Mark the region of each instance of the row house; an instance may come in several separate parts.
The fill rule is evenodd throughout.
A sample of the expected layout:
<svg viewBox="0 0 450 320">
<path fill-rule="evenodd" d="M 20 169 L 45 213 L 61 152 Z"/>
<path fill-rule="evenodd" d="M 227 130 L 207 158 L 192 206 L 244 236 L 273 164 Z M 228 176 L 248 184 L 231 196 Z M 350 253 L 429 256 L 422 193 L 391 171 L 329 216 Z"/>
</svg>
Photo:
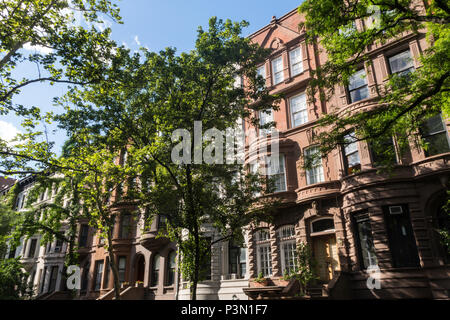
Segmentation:
<svg viewBox="0 0 450 320">
<path fill-rule="evenodd" d="M 439 114 L 425 122 L 418 138 L 425 139 L 430 147 L 426 151 L 414 145 L 414 140 L 407 154 L 399 155 L 394 137 L 385 144 L 394 146 L 392 157 L 396 164 L 391 175 L 379 173 L 378 163 L 381 156 L 374 153 L 366 142 L 357 142 L 349 132 L 346 147 L 335 151 L 315 162 L 307 169 L 303 169 L 302 161 L 319 151 L 313 141 L 314 129 L 320 116 L 337 108 L 341 115 L 350 110 L 362 112 L 376 108 L 382 86 L 391 74 L 412 72 L 419 67 L 418 56 L 429 46 L 423 32 L 403 34 L 383 45 L 372 45 L 366 50 L 371 62 L 363 66 L 351 77 L 349 86 L 340 86 L 330 101 L 321 101 L 318 95 L 313 103 L 306 90 L 313 71 L 326 61 L 327 55 L 317 44 L 305 43 L 305 32 L 298 27 L 303 20 L 296 9 L 278 19 L 274 17 L 270 24 L 250 36 L 252 41 L 272 50 L 272 55 L 258 70 L 271 93 L 280 93 L 284 95 L 278 111 L 259 112 L 260 124 L 275 121 L 280 138 L 280 157 L 275 180 L 276 191 L 272 196 L 281 200 L 283 205 L 274 216 L 274 224 L 261 223 L 248 233 L 248 271 L 252 279 L 261 273 L 272 280 L 273 286 L 277 286 L 285 271 L 295 267 L 295 248 L 301 242 L 309 244 L 316 264 L 316 273 L 320 279 L 315 292 L 333 298 L 449 298 L 450 274 L 448 255 L 440 243 L 436 229 L 449 228 L 448 216 L 442 209 L 446 199 L 450 169 L 449 165 L 450 151 L 448 131 L 449 124 Z M 262 135 L 255 141 L 247 141 L 247 163 L 250 169 L 266 174 L 270 168 L 270 152 L 263 159 L 250 151 L 256 149 L 253 144 L 262 144 L 270 140 L 270 135 Z M 375 266 L 380 269 L 381 290 L 371 290 L 365 285 L 368 277 L 367 268 Z M 243 289 L 250 298 L 263 297 L 265 290 L 254 288 Z M 357 21 L 356 28 L 365 28 L 364 22 Z M 257 130 L 247 123 L 246 130 Z"/>
<path fill-rule="evenodd" d="M 50 243 L 43 244 L 42 237 L 39 233 L 29 237 L 21 237 L 20 244 L 16 247 L 9 246 L 5 258 L 19 258 L 25 270 L 29 275 L 29 281 L 32 286 L 34 298 L 43 299 L 52 297 L 65 290 L 65 282 L 63 272 L 65 259 L 67 248 L 67 243 L 57 239 Z M 35 183 L 35 178 L 31 175 L 16 182 L 18 186 L 15 208 L 18 212 L 26 210 L 26 203 L 28 194 Z M 40 195 L 37 205 L 47 202 L 51 202 L 55 194 L 54 190 L 47 190 Z M 4 196 L 10 191 L 13 185 L 11 185 L 4 190 Z M 62 230 L 64 232 L 64 225 Z"/>
</svg>

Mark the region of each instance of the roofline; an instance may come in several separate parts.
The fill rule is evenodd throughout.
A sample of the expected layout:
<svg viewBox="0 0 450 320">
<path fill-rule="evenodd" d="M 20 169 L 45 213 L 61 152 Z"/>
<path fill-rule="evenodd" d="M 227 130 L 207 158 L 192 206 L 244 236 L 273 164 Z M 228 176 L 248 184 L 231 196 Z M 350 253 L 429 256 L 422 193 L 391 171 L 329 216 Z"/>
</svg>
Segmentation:
<svg viewBox="0 0 450 320">
<path fill-rule="evenodd" d="M 246 37 L 248 38 L 252 38 L 261 33 L 267 29 L 273 24 L 271 23 L 270 23 L 266 25 L 248 36 Z M 293 14 L 296 13 L 298 13 L 298 10 L 299 6 L 285 14 L 279 18 L 276 18 L 277 21 L 281 21 L 287 18 Z"/>
</svg>

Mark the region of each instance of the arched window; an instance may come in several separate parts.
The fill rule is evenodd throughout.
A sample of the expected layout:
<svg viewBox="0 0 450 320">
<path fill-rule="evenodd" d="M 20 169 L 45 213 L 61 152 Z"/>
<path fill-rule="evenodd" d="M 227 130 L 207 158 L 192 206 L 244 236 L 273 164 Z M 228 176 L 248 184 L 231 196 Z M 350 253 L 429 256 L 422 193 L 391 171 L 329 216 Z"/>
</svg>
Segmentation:
<svg viewBox="0 0 450 320">
<path fill-rule="evenodd" d="M 279 242 L 279 250 L 281 254 L 281 265 L 283 273 L 288 273 L 297 271 L 298 266 L 297 265 L 296 243 L 295 236 L 295 229 L 293 225 L 287 225 L 280 227 L 277 231 L 277 235 Z"/>
<path fill-rule="evenodd" d="M 269 229 L 265 228 L 266 229 L 261 229 L 255 232 L 255 238 L 256 248 L 257 258 L 256 256 L 257 264 L 257 268 L 258 276 L 261 272 L 265 277 L 272 275 L 272 268 L 270 240 L 270 236 Z"/>
<path fill-rule="evenodd" d="M 153 257 L 152 268 L 152 273 L 151 282 L 151 286 L 154 287 L 158 285 L 159 276 L 160 264 L 160 256 L 161 255 L 157 254 Z"/>
<path fill-rule="evenodd" d="M 167 278 L 166 285 L 169 286 L 173 285 L 174 283 L 175 278 L 176 260 L 176 253 L 175 251 L 171 251 L 168 256 L 168 259 L 166 265 L 166 270 Z"/>
</svg>

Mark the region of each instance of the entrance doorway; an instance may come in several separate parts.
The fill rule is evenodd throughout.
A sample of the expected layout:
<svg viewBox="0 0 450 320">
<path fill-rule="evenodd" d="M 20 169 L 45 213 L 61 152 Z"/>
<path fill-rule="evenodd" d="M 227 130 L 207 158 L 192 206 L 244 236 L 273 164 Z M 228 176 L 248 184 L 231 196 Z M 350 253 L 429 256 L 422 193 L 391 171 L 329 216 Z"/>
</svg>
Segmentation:
<svg viewBox="0 0 450 320">
<path fill-rule="evenodd" d="M 328 282 L 333 278 L 335 273 L 340 270 L 339 258 L 338 255 L 335 234 L 328 234 L 330 235 L 317 236 L 313 238 L 314 248 L 313 246 L 314 257 L 316 261 L 316 272 L 319 277 L 321 281 Z"/>
</svg>

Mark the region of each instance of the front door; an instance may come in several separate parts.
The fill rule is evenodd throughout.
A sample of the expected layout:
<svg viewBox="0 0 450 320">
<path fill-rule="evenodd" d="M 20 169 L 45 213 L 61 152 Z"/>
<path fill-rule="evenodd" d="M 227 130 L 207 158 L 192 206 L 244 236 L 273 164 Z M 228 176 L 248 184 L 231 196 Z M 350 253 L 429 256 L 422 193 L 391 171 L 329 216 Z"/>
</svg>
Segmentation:
<svg viewBox="0 0 450 320">
<path fill-rule="evenodd" d="M 319 277 L 321 281 L 327 282 L 331 280 L 334 276 L 335 272 L 340 270 L 340 267 L 338 255 L 336 242 L 336 238 L 334 234 L 330 235 L 314 237 L 314 257 L 316 261 L 316 272 Z"/>
</svg>

